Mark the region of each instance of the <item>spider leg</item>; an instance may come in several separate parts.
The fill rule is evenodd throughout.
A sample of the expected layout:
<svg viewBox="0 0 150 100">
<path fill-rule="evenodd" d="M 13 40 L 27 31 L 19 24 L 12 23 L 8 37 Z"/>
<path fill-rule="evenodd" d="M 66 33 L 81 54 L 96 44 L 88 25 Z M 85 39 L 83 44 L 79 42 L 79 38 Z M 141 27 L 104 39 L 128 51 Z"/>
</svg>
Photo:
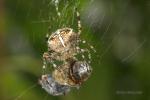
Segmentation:
<svg viewBox="0 0 150 100">
<path fill-rule="evenodd" d="M 96 49 L 90 44 L 88 43 L 84 40 L 80 41 L 84 44 L 88 45 L 88 48 L 89 46 L 91 50 L 95 53 L 96 53 Z"/>
<path fill-rule="evenodd" d="M 50 52 L 52 53 L 48 52 L 45 52 L 43 55 L 43 67 L 44 73 L 45 73 L 47 66 L 48 63 L 52 64 L 52 66 L 55 70 L 56 69 L 61 72 L 60 67 L 62 66 L 60 65 L 55 64 L 55 61 L 63 61 L 61 56 L 57 53 L 55 52 Z"/>
<path fill-rule="evenodd" d="M 78 22 L 77 20 L 78 26 L 78 34 L 80 35 L 82 31 L 82 27 L 81 23 L 80 14 L 77 9 L 78 8 L 74 8 L 76 9 L 76 14 L 77 18 Z"/>
<path fill-rule="evenodd" d="M 91 58 L 91 54 L 89 50 L 87 49 L 82 49 L 80 50 L 84 53 L 87 53 L 88 59 L 88 63 L 90 64 L 92 59 Z"/>
<path fill-rule="evenodd" d="M 54 1 L 55 8 L 58 16 L 59 18 L 61 14 L 60 14 L 58 6 L 59 4 L 59 0 L 52 0 L 53 3 Z"/>
<path fill-rule="evenodd" d="M 47 42 L 49 38 L 49 34 L 47 33 L 45 37 L 46 42 Z"/>
<path fill-rule="evenodd" d="M 48 66 L 48 63 L 51 63 L 53 67 L 53 68 L 57 68 L 57 66 L 54 62 L 53 60 L 55 60 L 53 58 L 55 57 L 53 57 L 48 53 L 50 52 L 44 52 L 43 57 L 43 73 L 45 74 L 47 66 Z"/>
<path fill-rule="evenodd" d="M 43 71 L 43 75 L 45 75 L 46 70 L 47 66 L 47 59 L 49 58 L 49 54 L 46 52 L 44 52 L 43 57 L 43 68 L 42 66 Z"/>
<path fill-rule="evenodd" d="M 82 59 L 86 59 L 87 59 L 87 58 L 85 58 L 85 54 L 87 53 L 88 58 L 88 64 L 89 63 L 91 63 L 91 53 L 90 52 L 87 48 L 83 49 L 83 48 L 76 47 L 77 51 L 77 54 L 81 54 Z"/>
</svg>

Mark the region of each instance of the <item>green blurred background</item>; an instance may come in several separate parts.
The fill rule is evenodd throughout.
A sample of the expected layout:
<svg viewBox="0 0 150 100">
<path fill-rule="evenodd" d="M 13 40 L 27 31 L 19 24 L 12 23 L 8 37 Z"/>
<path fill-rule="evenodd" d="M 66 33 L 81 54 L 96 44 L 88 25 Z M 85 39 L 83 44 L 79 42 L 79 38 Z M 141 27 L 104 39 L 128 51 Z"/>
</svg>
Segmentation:
<svg viewBox="0 0 150 100">
<path fill-rule="evenodd" d="M 59 18 L 57 14 L 54 0 L 0 0 L 0 100 L 150 100 L 150 0 L 59 0 L 59 4 L 58 4 L 61 15 Z M 81 38 L 87 41 L 95 47 L 97 53 L 92 53 L 92 62 L 93 72 L 87 83 L 86 81 L 79 90 L 73 89 L 70 93 L 65 96 L 54 97 L 46 93 L 38 84 L 38 80 L 42 74 L 42 54 L 47 50 L 45 38 L 46 33 L 54 32 L 56 29 L 68 26 L 77 31 L 77 21 L 74 14 L 74 8 L 77 6 L 81 14 L 81 18 L 83 29 L 81 36 Z"/>
</svg>

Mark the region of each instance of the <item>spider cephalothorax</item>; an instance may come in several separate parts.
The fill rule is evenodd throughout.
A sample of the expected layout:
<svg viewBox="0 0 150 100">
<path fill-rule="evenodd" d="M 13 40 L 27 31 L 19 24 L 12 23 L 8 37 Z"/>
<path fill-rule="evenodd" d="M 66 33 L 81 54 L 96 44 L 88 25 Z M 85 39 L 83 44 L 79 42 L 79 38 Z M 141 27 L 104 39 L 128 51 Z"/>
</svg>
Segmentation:
<svg viewBox="0 0 150 100">
<path fill-rule="evenodd" d="M 63 53 L 68 51 L 72 51 L 71 50 L 76 48 L 74 47 L 78 44 L 77 43 L 78 34 L 73 31 L 73 29 L 69 28 L 61 28 L 63 29 L 58 29 L 56 32 L 52 33 L 53 34 L 49 37 L 48 42 L 48 49 L 49 51 L 53 50 L 55 52 L 59 53 Z"/>
<path fill-rule="evenodd" d="M 47 42 L 48 44 L 48 52 L 47 52 L 48 54 L 46 55 L 52 56 L 49 58 L 53 58 L 55 60 L 65 60 L 72 57 L 77 53 L 77 49 L 76 48 L 78 44 L 78 39 L 79 35 L 72 30 L 74 29 L 68 28 L 61 28 L 63 29 L 59 29 L 50 36 L 49 37 Z"/>
</svg>

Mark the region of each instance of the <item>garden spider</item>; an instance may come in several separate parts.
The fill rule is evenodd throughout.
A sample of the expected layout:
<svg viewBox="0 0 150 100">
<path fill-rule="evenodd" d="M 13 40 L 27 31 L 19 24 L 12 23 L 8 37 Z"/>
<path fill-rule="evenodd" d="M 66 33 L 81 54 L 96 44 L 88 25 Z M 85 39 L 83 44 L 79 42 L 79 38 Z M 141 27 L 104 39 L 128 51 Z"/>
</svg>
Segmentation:
<svg viewBox="0 0 150 100">
<path fill-rule="evenodd" d="M 80 15 L 76 8 L 76 14 L 78 21 L 78 31 L 77 33 L 71 28 L 66 27 L 66 28 L 59 29 L 55 32 L 51 34 L 48 38 L 47 43 L 48 47 L 48 51 L 43 53 L 43 70 L 46 70 L 48 63 L 52 64 L 54 69 L 51 74 L 47 74 L 44 72 L 39 82 L 44 89 L 49 93 L 53 95 L 60 95 L 68 93 L 69 90 L 70 92 L 70 87 L 74 87 L 79 88 L 79 87 L 82 83 L 88 79 L 91 74 L 92 70 L 91 66 L 89 65 L 90 61 L 86 62 L 85 58 L 84 53 L 88 53 L 88 57 L 91 61 L 91 55 L 88 49 L 82 49 L 79 47 L 79 43 L 86 43 L 86 42 L 81 40 L 80 38 L 81 30 L 82 27 L 81 26 Z M 82 60 L 80 60 L 76 57 L 81 54 Z M 56 63 L 58 62 L 63 62 L 60 64 Z M 91 48 L 92 49 L 93 49 L 92 45 Z"/>
</svg>

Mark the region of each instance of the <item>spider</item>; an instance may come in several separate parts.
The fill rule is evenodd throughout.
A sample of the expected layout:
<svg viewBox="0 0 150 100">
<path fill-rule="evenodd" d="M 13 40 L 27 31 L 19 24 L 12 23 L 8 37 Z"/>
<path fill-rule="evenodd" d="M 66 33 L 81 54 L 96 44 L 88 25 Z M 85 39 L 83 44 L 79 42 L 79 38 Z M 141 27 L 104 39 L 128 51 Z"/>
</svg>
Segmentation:
<svg viewBox="0 0 150 100">
<path fill-rule="evenodd" d="M 88 61 L 88 63 L 85 59 L 85 53 L 88 53 L 88 56 L 89 60 L 91 60 L 91 55 L 89 50 L 87 49 L 82 49 L 79 47 L 79 43 L 86 43 L 86 41 L 82 41 L 80 38 L 81 30 L 82 27 L 81 26 L 80 15 L 76 8 L 76 14 L 78 21 L 78 32 L 73 32 L 75 31 L 71 28 L 66 27 L 66 28 L 57 29 L 55 33 L 54 31 L 50 36 L 46 37 L 49 39 L 47 41 L 48 51 L 43 53 L 43 70 L 46 70 L 48 63 L 52 64 L 54 69 L 51 74 L 51 76 L 48 75 L 50 74 L 46 74 L 44 73 L 39 81 L 41 82 L 39 82 L 45 90 L 49 93 L 53 95 L 60 95 L 68 93 L 68 92 L 70 89 L 70 87 L 74 87 L 79 88 L 82 83 L 88 79 L 91 74 L 92 70 L 91 66 L 90 65 L 90 61 Z M 82 60 L 79 60 L 77 56 L 80 55 L 81 55 Z M 56 63 L 58 62 L 63 62 L 60 64 Z M 91 49 L 95 50 L 94 49 L 91 45 Z"/>
<path fill-rule="evenodd" d="M 81 30 L 82 27 L 81 26 L 80 15 L 76 7 L 76 13 L 78 21 L 78 32 L 73 32 L 75 31 L 71 28 L 65 27 L 67 28 L 58 29 L 49 36 L 48 34 L 47 37 L 48 40 L 47 41 L 48 51 L 46 52 L 44 52 L 43 57 L 44 64 L 43 68 L 45 68 L 47 64 L 46 63 L 48 62 L 52 63 L 54 68 L 58 67 L 57 66 L 54 62 L 55 60 L 64 61 L 64 63 L 67 59 L 71 58 L 78 59 L 75 56 L 79 54 L 81 54 L 82 58 L 85 59 L 85 57 L 84 53 L 88 53 L 88 57 L 90 61 L 91 59 L 91 55 L 89 50 L 87 49 L 82 49 L 79 47 L 79 43 L 86 43 L 86 41 L 82 41 L 80 38 Z M 93 47 L 94 46 L 90 46 L 91 49 L 95 51 Z"/>
</svg>

